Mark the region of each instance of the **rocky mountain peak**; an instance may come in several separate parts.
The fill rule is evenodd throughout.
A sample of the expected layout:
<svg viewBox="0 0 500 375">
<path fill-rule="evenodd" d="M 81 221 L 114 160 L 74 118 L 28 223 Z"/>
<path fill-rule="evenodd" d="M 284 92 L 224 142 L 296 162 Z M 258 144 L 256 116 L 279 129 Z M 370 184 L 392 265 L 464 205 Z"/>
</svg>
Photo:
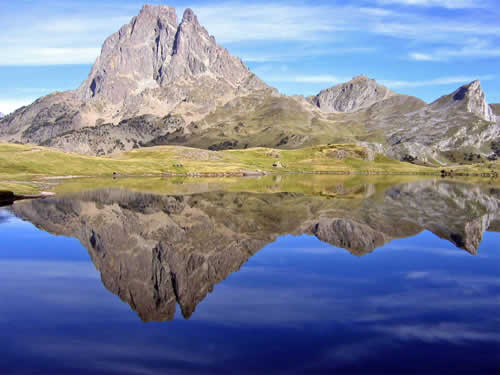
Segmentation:
<svg viewBox="0 0 500 375">
<path fill-rule="evenodd" d="M 117 32 L 108 37 L 104 43 L 100 55 L 97 59 L 87 79 L 77 91 L 78 96 L 85 101 L 95 97 L 100 97 L 113 104 L 122 103 L 126 97 L 140 92 L 146 88 L 154 88 L 158 87 L 154 78 L 159 68 L 168 55 L 168 51 L 172 49 L 177 29 L 177 17 L 174 7 L 145 5 L 136 17 L 132 19 L 130 23 L 125 25 Z"/>
<path fill-rule="evenodd" d="M 182 22 L 188 22 L 199 23 L 197 17 L 193 11 L 192 9 L 188 8 L 184 11 Z"/>
<path fill-rule="evenodd" d="M 451 94 L 441 97 L 430 105 L 433 109 L 438 110 L 448 109 L 452 107 L 470 112 L 487 121 L 494 122 L 496 121 L 496 117 L 491 108 L 486 101 L 484 92 L 481 86 L 480 80 L 476 80 L 459 88 Z"/>
<path fill-rule="evenodd" d="M 149 112 L 166 111 L 158 115 L 164 115 L 180 103 L 192 100 L 205 107 L 214 105 L 207 103 L 229 93 L 251 83 L 252 88 L 268 88 L 261 80 L 251 80 L 253 76 L 241 60 L 232 56 L 222 47 L 217 45 L 215 39 L 200 25 L 196 16 L 191 9 L 186 9 L 179 25 L 175 8 L 161 5 L 144 5 L 139 14 L 106 40 L 88 78 L 77 91 L 77 96 L 85 102 L 97 102 L 99 107 L 111 108 L 117 121 L 129 114 L 137 114 L 142 108 L 157 107 Z M 209 87 L 213 86 L 211 98 L 201 95 L 200 86 L 207 86 L 203 92 L 209 92 Z M 115 114 L 124 112 L 121 116 Z"/>
<path fill-rule="evenodd" d="M 165 18 L 169 19 L 171 24 L 177 24 L 177 17 L 175 8 L 170 6 L 145 4 L 141 9 L 137 17 L 136 18 L 137 20 L 144 19 L 147 21 L 149 21 L 155 18 Z"/>
<path fill-rule="evenodd" d="M 361 109 L 366 108 L 380 101 L 395 95 L 391 90 L 379 84 L 374 80 L 362 75 L 355 77 L 349 82 L 337 85 L 322 91 L 312 100 L 323 112 L 354 112 Z"/>
<path fill-rule="evenodd" d="M 361 74 L 353 78 L 350 82 L 371 81 L 375 81 L 375 80 L 370 78 L 366 76 Z"/>
</svg>

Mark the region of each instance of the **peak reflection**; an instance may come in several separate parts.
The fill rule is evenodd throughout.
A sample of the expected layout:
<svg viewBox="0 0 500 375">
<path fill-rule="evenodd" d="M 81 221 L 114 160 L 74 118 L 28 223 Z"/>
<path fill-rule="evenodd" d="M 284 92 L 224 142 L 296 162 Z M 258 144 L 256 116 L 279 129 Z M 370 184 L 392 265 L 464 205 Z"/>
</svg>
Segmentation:
<svg viewBox="0 0 500 375">
<path fill-rule="evenodd" d="M 343 248 L 358 256 L 364 255 L 394 239 L 414 236 L 426 229 L 472 254 L 476 254 L 484 232 L 499 229 L 498 206 L 500 190 L 451 182 L 428 180 L 390 187 L 382 191 L 368 184 L 348 188 L 340 185 L 333 190 L 336 200 L 329 194 L 207 192 L 188 195 L 157 195 L 118 189 L 107 189 L 15 203 L 11 209 L 15 215 L 50 233 L 78 238 L 87 249 L 94 264 L 101 274 L 103 285 L 135 309 L 143 321 L 163 321 L 173 319 L 178 304 L 185 318 L 189 318 L 197 306 L 217 284 L 242 267 L 252 255 L 281 236 L 309 234 L 334 246 Z"/>
</svg>

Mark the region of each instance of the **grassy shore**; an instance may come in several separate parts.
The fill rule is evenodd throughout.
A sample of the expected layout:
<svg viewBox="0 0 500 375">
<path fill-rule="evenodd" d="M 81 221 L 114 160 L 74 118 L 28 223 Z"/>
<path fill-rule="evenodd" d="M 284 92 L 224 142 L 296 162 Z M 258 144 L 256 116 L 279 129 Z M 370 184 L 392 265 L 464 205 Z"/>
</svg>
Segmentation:
<svg viewBox="0 0 500 375">
<path fill-rule="evenodd" d="M 282 150 L 263 148 L 255 148 L 243 150 L 212 151 L 176 146 L 163 146 L 139 149 L 106 157 L 94 157 L 62 152 L 54 149 L 28 145 L 0 144 L 0 190 L 9 190 L 21 194 L 32 194 L 51 184 L 52 179 L 80 176 L 91 177 L 130 176 L 153 176 L 176 175 L 183 176 L 216 175 L 235 176 L 261 174 L 318 173 L 373 174 L 440 174 L 440 169 L 415 165 L 390 159 L 380 154 L 374 155 L 364 148 L 353 145 L 332 145 L 318 146 L 294 150 Z M 454 172 L 473 173 L 486 173 L 499 169 L 497 162 L 487 165 L 455 168 Z"/>
</svg>

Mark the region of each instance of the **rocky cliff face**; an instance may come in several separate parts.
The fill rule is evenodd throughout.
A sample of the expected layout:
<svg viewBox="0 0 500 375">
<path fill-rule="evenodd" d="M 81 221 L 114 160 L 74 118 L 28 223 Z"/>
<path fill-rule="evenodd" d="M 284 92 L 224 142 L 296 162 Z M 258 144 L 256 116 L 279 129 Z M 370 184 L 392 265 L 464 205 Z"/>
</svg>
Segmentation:
<svg viewBox="0 0 500 375">
<path fill-rule="evenodd" d="M 314 104 L 318 106 L 324 112 L 352 112 L 367 108 L 378 102 L 388 98 L 396 94 L 387 88 L 379 84 L 374 80 L 362 75 L 361 75 L 346 83 L 340 84 L 322 91 L 312 99 Z"/>
<path fill-rule="evenodd" d="M 177 303 L 186 319 L 192 315 L 196 307 L 215 286 L 233 272 L 238 271 L 251 256 L 281 235 L 311 234 L 335 246 L 345 248 L 357 256 L 362 256 L 396 238 L 413 236 L 426 229 L 473 254 L 477 253 L 484 231 L 498 228 L 500 191 L 446 182 L 425 181 L 389 188 L 381 196 L 373 186 L 356 187 L 368 193 L 354 198 L 350 193 L 353 187 L 336 186 L 336 199 L 292 193 L 259 194 L 215 192 L 174 196 L 145 194 L 113 189 L 15 203 L 11 209 L 18 216 L 51 233 L 78 238 L 87 249 L 107 288 L 129 304 L 144 321 L 173 319 Z"/>
<path fill-rule="evenodd" d="M 40 99 L 31 105 L 20 109 L 7 119 L 0 123 L 0 140 L 28 143 L 48 143 L 57 136 L 84 128 L 116 125 L 123 121 L 146 115 L 162 118 L 168 115 L 181 117 L 186 123 L 205 116 L 217 107 L 235 98 L 257 91 L 277 94 L 249 70 L 239 58 L 231 56 L 227 50 L 217 44 L 214 38 L 200 24 L 191 9 L 186 10 L 180 23 L 178 23 L 175 9 L 167 6 L 145 5 L 137 16 L 105 41 L 100 55 L 93 66 L 88 78 L 76 91 L 56 93 Z M 113 137 L 123 141 L 121 131 Z M 144 139 L 135 139 L 135 143 L 148 142 Z M 103 150 L 110 146 L 104 144 Z M 74 144 L 80 142 L 75 138 Z"/>
<path fill-rule="evenodd" d="M 269 88 L 251 73 L 241 60 L 230 55 L 228 51 L 216 43 L 215 39 L 200 25 L 196 16 L 190 8 L 186 10 L 179 25 L 174 7 L 145 5 L 137 16 L 105 41 L 101 54 L 94 65 L 88 78 L 75 93 L 82 100 L 93 104 L 100 103 L 107 105 L 106 112 L 117 109 L 120 115 L 103 116 L 108 121 L 116 121 L 142 112 L 142 108 L 146 108 L 148 114 L 165 115 L 182 103 L 187 109 L 189 103 L 200 115 L 214 108 L 218 99 L 222 102 L 255 89 L 264 89 Z M 181 113 L 183 108 L 177 108 Z"/>
<path fill-rule="evenodd" d="M 467 151 L 474 150 L 485 159 L 493 151 L 493 146 L 500 138 L 500 127 L 490 106 L 486 103 L 484 93 L 478 80 L 461 87 L 451 94 L 444 96 L 419 110 L 398 118 L 394 118 L 391 127 L 385 131 L 388 141 L 388 154 L 396 158 L 400 158 L 404 155 L 413 155 L 423 161 L 436 160 L 444 164 L 450 161 L 454 163 L 462 162 Z M 490 152 L 484 150 L 490 148 Z"/>
<path fill-rule="evenodd" d="M 451 94 L 441 97 L 429 106 L 432 110 L 439 111 L 446 111 L 452 109 L 459 109 L 466 112 L 471 113 L 486 121 L 495 122 L 496 118 L 491 107 L 488 104 L 485 99 L 485 95 L 481 86 L 480 81 L 477 80 L 461 87 Z"/>
</svg>

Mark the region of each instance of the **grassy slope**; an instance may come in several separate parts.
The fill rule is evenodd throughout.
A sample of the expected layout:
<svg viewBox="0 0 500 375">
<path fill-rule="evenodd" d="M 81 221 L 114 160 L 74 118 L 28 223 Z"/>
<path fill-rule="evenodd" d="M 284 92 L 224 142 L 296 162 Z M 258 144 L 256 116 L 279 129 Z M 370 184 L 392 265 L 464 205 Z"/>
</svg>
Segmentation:
<svg viewBox="0 0 500 375">
<path fill-rule="evenodd" d="M 219 144 L 224 141 L 239 141 L 233 148 L 255 147 L 264 145 L 289 149 L 327 143 L 352 142 L 357 134 L 363 134 L 363 126 L 349 120 L 348 126 L 336 117 L 334 121 L 323 119 L 306 108 L 299 101 L 289 97 L 264 95 L 260 93 L 236 99 L 221 107 L 196 124 L 196 129 L 192 129 L 193 133 L 180 144 L 206 149 L 211 146 Z"/>
<path fill-rule="evenodd" d="M 323 171 L 342 171 L 417 172 L 426 171 L 427 169 L 380 156 L 373 162 L 363 160 L 365 151 L 362 147 L 347 145 L 320 146 L 295 150 L 275 150 L 264 148 L 258 148 L 243 150 L 231 150 L 215 152 L 176 146 L 162 146 L 139 149 L 109 157 L 93 157 L 61 152 L 53 149 L 35 146 L 3 144 L 0 148 L 0 179 L 30 179 L 35 177 L 56 176 L 109 176 L 114 172 L 130 175 L 173 173 L 202 173 L 254 171 L 282 172 Z M 275 161 L 280 161 L 286 168 L 278 169 L 272 166 Z M 344 160 L 340 160 L 334 152 L 340 152 L 348 157 Z M 279 158 L 274 157 L 279 154 Z"/>
<path fill-rule="evenodd" d="M 65 176 L 82 176 L 109 177 L 115 172 L 124 175 L 159 175 L 167 173 L 189 174 L 194 173 L 235 173 L 259 171 L 283 173 L 292 172 L 362 172 L 385 173 L 437 173 L 439 170 L 396 161 L 378 154 L 374 161 L 366 161 L 366 150 L 360 147 L 351 145 L 340 145 L 318 146 L 294 150 L 276 150 L 265 148 L 256 148 L 244 150 L 211 151 L 175 146 L 162 146 L 139 149 L 109 157 L 93 157 L 61 152 L 56 150 L 37 146 L 5 144 L 0 144 L 0 189 L 11 190 L 21 193 L 34 193 L 39 188 L 49 186 L 50 182 L 45 179 L 43 183 L 33 184 L 32 182 L 48 177 Z M 272 164 L 279 161 L 285 168 L 275 168 Z"/>
</svg>

